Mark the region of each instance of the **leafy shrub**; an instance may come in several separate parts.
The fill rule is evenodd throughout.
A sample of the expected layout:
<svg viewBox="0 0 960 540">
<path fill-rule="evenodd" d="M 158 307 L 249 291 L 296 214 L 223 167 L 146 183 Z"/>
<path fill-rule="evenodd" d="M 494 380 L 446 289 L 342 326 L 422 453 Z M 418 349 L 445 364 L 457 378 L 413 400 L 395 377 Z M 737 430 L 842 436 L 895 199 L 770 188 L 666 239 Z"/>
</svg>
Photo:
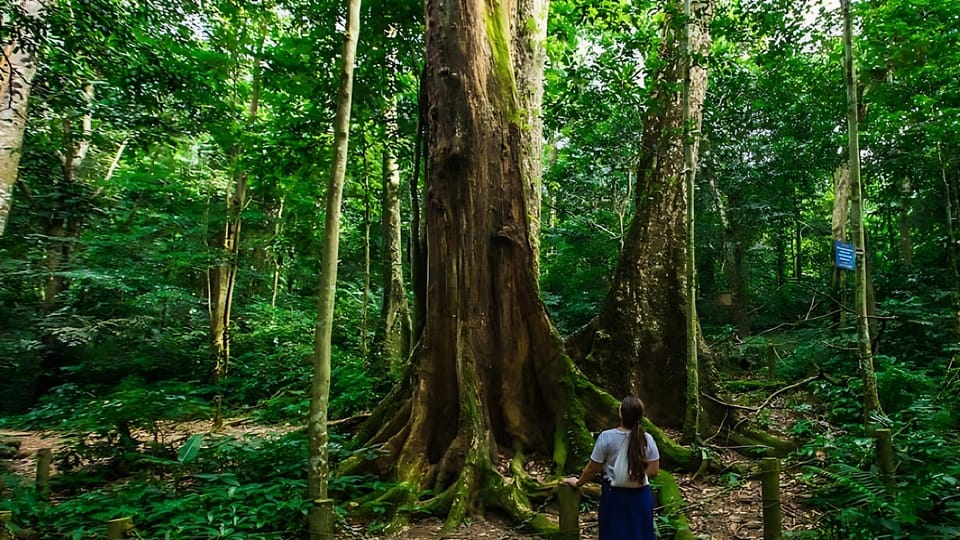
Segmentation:
<svg viewBox="0 0 960 540">
<path fill-rule="evenodd" d="M 833 441 L 839 447 L 830 455 L 844 459 L 821 468 L 810 468 L 818 487 L 808 502 L 825 511 L 820 533 L 827 538 L 944 538 L 960 536 L 960 501 L 957 496 L 960 479 L 960 465 L 955 458 L 960 449 L 958 435 L 945 429 L 952 421 L 951 415 L 929 401 L 918 399 L 896 419 L 896 424 L 905 427 L 894 436 L 897 472 L 889 483 L 881 477 L 873 463 L 873 440 L 864 438 L 844 437 Z"/>
</svg>

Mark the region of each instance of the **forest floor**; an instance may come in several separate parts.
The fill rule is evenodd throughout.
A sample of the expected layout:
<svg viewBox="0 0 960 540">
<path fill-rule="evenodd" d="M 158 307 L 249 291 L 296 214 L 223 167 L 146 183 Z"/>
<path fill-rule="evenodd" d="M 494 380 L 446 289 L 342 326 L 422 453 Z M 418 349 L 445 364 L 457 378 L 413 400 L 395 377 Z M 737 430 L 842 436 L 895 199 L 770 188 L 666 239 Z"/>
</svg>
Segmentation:
<svg viewBox="0 0 960 540">
<path fill-rule="evenodd" d="M 705 474 L 695 478 L 693 474 L 677 473 L 675 477 L 686 502 L 684 512 L 696 537 L 705 540 L 738 540 L 759 539 L 763 537 L 760 485 L 759 480 L 742 477 L 734 472 L 719 474 Z M 539 538 L 525 533 L 507 518 L 492 514 L 485 517 L 473 518 L 469 523 L 450 533 L 442 533 L 442 520 L 430 518 L 414 522 L 394 537 L 403 540 L 471 539 L 475 540 L 530 539 Z M 796 464 L 784 463 L 780 481 L 784 530 L 797 532 L 816 528 L 820 515 L 802 503 L 810 489 L 798 479 L 800 471 Z M 35 454 L 39 448 L 52 448 L 55 453 L 63 444 L 55 432 L 0 431 L 0 436 L 14 436 L 21 440 L 20 458 L 6 463 L 12 472 L 32 479 L 35 474 Z M 227 420 L 223 435 L 234 436 L 275 434 L 298 429 L 294 426 L 259 426 L 241 419 Z M 585 499 L 592 504 L 580 515 L 581 539 L 588 540 L 597 539 L 597 518 L 595 500 Z M 349 526 L 338 533 L 339 540 L 364 540 L 382 537 L 369 531 L 366 523 L 351 522 Z M 751 466 L 750 460 L 729 448 L 714 446 L 712 450 L 727 467 L 735 464 L 747 469 Z M 199 421 L 171 426 L 173 437 L 186 439 L 191 433 L 209 433 L 210 422 Z M 789 426 L 793 421 L 775 400 L 770 409 L 768 421 L 771 426 Z M 547 475 L 547 464 L 529 463 L 533 476 Z M 541 510 L 549 515 L 556 512 L 555 505 L 546 505 Z"/>
</svg>

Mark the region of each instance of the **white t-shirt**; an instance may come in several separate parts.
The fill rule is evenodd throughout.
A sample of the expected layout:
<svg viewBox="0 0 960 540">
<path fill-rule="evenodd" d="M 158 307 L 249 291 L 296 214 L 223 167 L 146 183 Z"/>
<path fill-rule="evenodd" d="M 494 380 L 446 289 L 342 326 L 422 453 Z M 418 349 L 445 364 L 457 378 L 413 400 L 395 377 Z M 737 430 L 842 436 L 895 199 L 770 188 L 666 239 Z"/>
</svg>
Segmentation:
<svg viewBox="0 0 960 540">
<path fill-rule="evenodd" d="M 616 457 L 625 439 L 629 435 L 630 431 L 622 431 L 617 428 L 602 431 L 598 437 L 590 457 L 592 461 L 603 464 L 604 477 L 609 480 L 613 475 L 613 469 Z M 646 461 L 652 462 L 660 460 L 659 451 L 653 438 L 649 433 L 645 432 L 646 446 Z M 639 487 L 645 486 L 648 482 L 645 474 Z"/>
</svg>

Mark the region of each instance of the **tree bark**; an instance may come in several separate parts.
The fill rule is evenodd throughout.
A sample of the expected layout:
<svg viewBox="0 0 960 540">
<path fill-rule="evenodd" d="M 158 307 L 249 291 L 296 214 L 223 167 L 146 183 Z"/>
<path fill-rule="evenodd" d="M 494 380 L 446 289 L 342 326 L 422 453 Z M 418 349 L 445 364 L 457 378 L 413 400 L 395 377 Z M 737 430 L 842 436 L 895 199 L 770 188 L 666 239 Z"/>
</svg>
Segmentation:
<svg viewBox="0 0 960 540">
<path fill-rule="evenodd" d="M 678 22 L 669 21 L 660 56 L 668 64 L 657 80 L 652 104 L 647 114 L 641 143 L 635 203 L 636 212 L 630 225 L 611 288 L 602 305 L 590 352 L 582 365 L 587 374 L 616 395 L 637 394 L 645 400 L 649 417 L 658 424 L 681 426 L 685 417 L 687 377 L 684 368 L 687 356 L 687 329 L 685 323 L 687 310 L 695 299 L 689 298 L 684 270 L 687 264 L 687 241 L 685 219 L 688 198 L 684 181 L 683 113 L 680 96 L 673 88 L 683 77 L 683 56 L 679 48 Z M 704 58 L 710 47 L 709 25 L 714 4 L 709 0 L 693 4 L 689 46 L 695 58 Z M 699 131 L 707 80 L 706 66 L 699 60 L 690 69 L 690 119 Z M 715 379 L 710 360 L 704 355 L 700 373 L 701 389 L 712 390 Z M 683 2 L 674 2 L 675 13 L 682 13 Z M 698 144 L 695 139 L 691 151 L 696 155 Z"/>
<path fill-rule="evenodd" d="M 691 44 L 691 0 L 684 0 L 684 21 L 682 54 L 684 58 L 682 109 L 684 159 L 684 182 L 686 201 L 686 256 L 684 277 L 686 281 L 685 295 L 687 300 L 686 321 L 686 413 L 683 432 L 685 441 L 695 442 L 699 439 L 700 413 L 699 358 L 698 352 L 699 338 L 699 323 L 697 313 L 697 293 L 695 235 L 695 180 L 697 164 L 697 145 L 699 144 L 702 115 L 694 118 L 692 114 L 691 103 L 692 75 L 695 61 Z M 696 126 L 692 125 L 696 119 Z"/>
<path fill-rule="evenodd" d="M 849 219 L 850 191 L 849 163 L 845 161 L 838 166 L 833 175 L 834 183 L 834 196 L 831 232 L 833 241 L 846 242 L 847 223 Z M 831 284 L 832 296 L 837 303 L 838 322 L 842 328 L 845 324 L 846 319 L 845 298 L 847 294 L 845 285 L 846 271 L 836 266 L 836 252 L 832 249 L 831 256 L 833 263 Z"/>
<path fill-rule="evenodd" d="M 35 30 L 44 18 L 45 12 L 45 3 L 40 0 L 19 0 L 17 8 L 20 14 L 27 19 L 32 19 L 29 24 L 14 29 L 12 33 L 15 37 L 9 42 L 2 44 L 2 55 L 0 55 L 0 236 L 4 234 L 12 202 L 13 190 L 18 174 L 18 166 L 22 151 L 23 137 L 27 119 L 29 98 L 32 87 L 32 83 L 38 67 L 37 54 L 41 37 Z"/>
<path fill-rule="evenodd" d="M 546 2 L 541 0 L 428 0 L 426 6 L 426 69 L 428 173 L 424 209 L 426 244 L 425 324 L 422 337 L 414 353 L 412 375 L 381 406 L 397 403 L 390 418 L 375 412 L 374 434 L 369 442 L 382 445 L 384 464 L 393 463 L 404 501 L 416 503 L 416 493 L 429 486 L 437 496 L 421 504 L 436 513 L 447 513 L 447 528 L 458 526 L 466 515 L 494 505 L 537 528 L 550 528 L 545 518 L 534 513 L 519 484 L 525 479 L 519 466 L 514 482 L 508 482 L 492 463 L 500 448 L 552 454 L 560 470 L 566 465 L 568 452 L 585 458 L 592 444 L 586 425 L 592 415 L 575 396 L 576 388 L 588 388 L 563 350 L 562 341 L 549 320 L 539 294 L 534 235 L 537 225 L 534 195 L 538 174 L 531 171 L 536 156 L 528 155 L 539 136 L 539 125 L 528 122 L 539 114 L 538 92 L 519 91 L 520 81 L 539 81 L 542 76 Z M 405 402 L 401 396 L 408 390 L 413 396 Z"/>
<path fill-rule="evenodd" d="M 384 110 L 386 135 L 382 161 L 383 176 L 381 226 L 383 249 L 382 259 L 383 297 L 381 308 L 381 325 L 378 330 L 377 349 L 385 364 L 396 371 L 404 364 L 410 351 L 412 324 L 403 278 L 400 194 L 400 173 L 395 152 L 398 136 L 397 108 L 395 97 L 391 97 Z M 388 41 L 387 71 L 391 73 L 395 72 L 396 60 L 393 44 Z M 416 179 L 411 179 L 412 183 L 416 184 Z"/>
<path fill-rule="evenodd" d="M 740 337 L 745 338 L 750 335 L 751 330 L 749 315 L 749 291 L 747 284 L 745 263 L 746 257 L 743 240 L 737 228 L 731 220 L 727 210 L 727 206 L 712 176 L 709 181 L 723 232 L 723 241 L 722 246 L 727 285 L 731 294 L 731 306 L 732 318 Z M 728 197 L 730 205 L 735 207 L 737 203 L 732 194 Z"/>
<path fill-rule="evenodd" d="M 324 235 L 324 247 L 321 266 L 318 299 L 318 312 L 312 361 L 313 367 L 308 424 L 308 495 L 313 504 L 307 513 L 311 540 L 322 540 L 330 537 L 331 508 L 327 500 L 327 480 L 329 465 L 327 424 L 331 369 L 332 330 L 333 326 L 339 251 L 339 234 L 342 196 L 347 162 L 353 87 L 353 76 L 360 25 L 360 0 L 348 0 L 347 21 L 341 65 L 340 82 L 334 126 L 334 153 L 326 196 L 327 200 Z"/>
<path fill-rule="evenodd" d="M 844 66 L 847 97 L 848 153 L 850 188 L 851 219 L 856 250 L 856 301 L 859 362 L 863 381 L 864 417 L 865 426 L 869 427 L 873 413 L 882 413 L 878 395 L 876 375 L 874 369 L 868 314 L 868 285 L 865 246 L 865 235 L 862 208 L 862 191 L 860 179 L 860 160 L 858 134 L 858 111 L 857 74 L 854 66 L 850 6 L 850 0 L 841 0 L 841 7 L 843 14 L 844 53 Z"/>
<path fill-rule="evenodd" d="M 226 220 L 222 237 L 216 247 L 219 251 L 217 265 L 208 270 L 208 303 L 210 326 L 210 337 L 214 361 L 211 377 L 212 382 L 217 383 L 228 375 L 230 355 L 230 324 L 233 298 L 237 274 L 243 211 L 247 198 L 247 172 L 239 169 L 238 160 L 241 148 L 237 147 L 232 150 L 233 158 L 233 178 L 226 194 Z M 265 23 L 260 24 L 260 39 L 253 60 L 251 96 L 247 112 L 247 122 L 252 125 L 258 116 L 262 71 L 260 59 L 266 34 Z"/>
</svg>

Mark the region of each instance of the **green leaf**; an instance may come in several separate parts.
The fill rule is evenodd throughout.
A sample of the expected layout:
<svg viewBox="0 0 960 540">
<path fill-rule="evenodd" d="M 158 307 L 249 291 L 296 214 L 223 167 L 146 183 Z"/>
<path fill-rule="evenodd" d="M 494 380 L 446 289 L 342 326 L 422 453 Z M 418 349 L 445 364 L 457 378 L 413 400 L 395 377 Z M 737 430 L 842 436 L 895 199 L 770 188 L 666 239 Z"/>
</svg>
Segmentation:
<svg viewBox="0 0 960 540">
<path fill-rule="evenodd" d="M 203 436 L 199 434 L 196 434 L 191 436 L 181 448 L 178 453 L 178 461 L 181 463 L 188 463 L 197 457 L 203 440 Z"/>
</svg>

